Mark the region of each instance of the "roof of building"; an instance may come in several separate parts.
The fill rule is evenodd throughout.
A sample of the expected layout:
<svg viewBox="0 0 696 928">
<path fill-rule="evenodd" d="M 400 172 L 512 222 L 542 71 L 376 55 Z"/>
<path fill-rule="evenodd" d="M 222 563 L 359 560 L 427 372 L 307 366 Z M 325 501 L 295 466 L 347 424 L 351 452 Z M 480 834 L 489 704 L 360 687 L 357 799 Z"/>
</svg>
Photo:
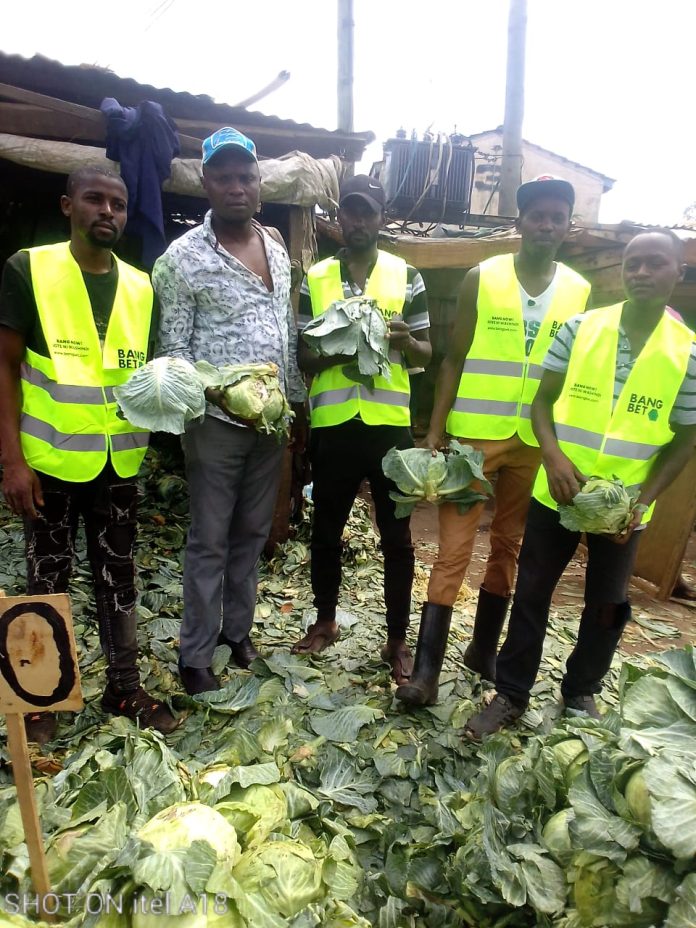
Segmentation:
<svg viewBox="0 0 696 928">
<path fill-rule="evenodd" d="M 550 155 L 559 161 L 588 172 L 599 179 L 603 182 L 603 192 L 607 192 L 612 189 L 616 179 L 608 176 L 589 167 L 527 140 L 523 139 L 523 143 L 529 147 L 545 154 Z M 502 137 L 503 127 L 499 126 L 495 128 L 470 135 L 469 138 L 475 143 L 477 139 L 493 134 L 500 134 Z"/>
<path fill-rule="evenodd" d="M 110 70 L 92 65 L 67 65 L 40 55 L 29 58 L 0 52 L 0 83 L 67 101 L 98 110 L 103 97 L 114 97 L 122 106 L 134 106 L 148 99 L 161 104 L 168 116 L 174 120 L 181 131 L 197 138 L 205 137 L 214 128 L 224 125 L 232 125 L 253 137 L 261 156 L 277 157 L 294 149 L 300 149 L 317 158 L 335 154 L 351 161 L 359 161 L 367 144 L 374 140 L 373 132 L 351 133 L 333 131 L 218 102 L 208 95 L 197 95 L 139 83 L 133 79 L 121 77 Z M 0 85 L 0 99 L 7 96 Z M 4 120 L 0 116 L 0 130 Z"/>
</svg>

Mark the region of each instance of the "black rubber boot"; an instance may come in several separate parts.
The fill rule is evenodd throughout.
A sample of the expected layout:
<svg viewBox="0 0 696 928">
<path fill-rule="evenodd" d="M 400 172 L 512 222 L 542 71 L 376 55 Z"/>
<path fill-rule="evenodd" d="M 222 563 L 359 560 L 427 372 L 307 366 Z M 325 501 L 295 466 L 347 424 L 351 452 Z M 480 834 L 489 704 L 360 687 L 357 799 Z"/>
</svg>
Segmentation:
<svg viewBox="0 0 696 928">
<path fill-rule="evenodd" d="M 490 593 L 481 586 L 479 593 L 472 640 L 466 649 L 463 658 L 465 666 L 485 679 L 495 683 L 495 673 L 498 644 L 511 598 Z"/>
<path fill-rule="evenodd" d="M 434 705 L 437 701 L 439 677 L 444 659 L 453 609 L 447 606 L 427 602 L 423 605 L 413 672 L 410 681 L 398 687 L 396 691 L 396 698 L 409 705 L 420 706 Z"/>
</svg>

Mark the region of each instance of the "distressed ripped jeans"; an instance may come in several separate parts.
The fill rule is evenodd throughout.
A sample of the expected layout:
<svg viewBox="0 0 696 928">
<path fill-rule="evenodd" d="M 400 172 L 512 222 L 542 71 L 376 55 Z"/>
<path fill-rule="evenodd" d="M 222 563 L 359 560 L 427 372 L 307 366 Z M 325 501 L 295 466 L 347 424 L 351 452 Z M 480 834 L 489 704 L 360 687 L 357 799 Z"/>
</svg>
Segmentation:
<svg viewBox="0 0 696 928">
<path fill-rule="evenodd" d="M 139 684 L 135 606 L 136 602 L 134 552 L 137 523 L 137 485 L 134 479 L 122 479 L 109 466 L 96 479 L 83 483 L 67 482 L 39 473 L 44 497 L 44 504 L 37 519 L 25 521 L 27 573 L 27 594 L 32 595 L 68 592 L 75 551 L 75 541 L 80 515 L 84 522 L 88 556 L 92 572 L 101 646 L 107 661 L 107 677 L 112 688 L 119 693 L 132 692 Z"/>
</svg>

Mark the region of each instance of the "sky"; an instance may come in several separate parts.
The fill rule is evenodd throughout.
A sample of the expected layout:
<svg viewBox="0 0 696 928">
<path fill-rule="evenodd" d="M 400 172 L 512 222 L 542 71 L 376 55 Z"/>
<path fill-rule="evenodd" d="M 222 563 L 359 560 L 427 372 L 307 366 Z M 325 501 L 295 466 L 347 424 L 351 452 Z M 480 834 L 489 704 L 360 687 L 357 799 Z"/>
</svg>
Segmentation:
<svg viewBox="0 0 696 928">
<path fill-rule="evenodd" d="M 600 222 L 681 223 L 685 208 L 696 200 L 696 120 L 690 107 L 696 27 L 696 3 L 687 0 L 528 0 L 524 138 L 617 180 L 613 190 L 602 198 Z M 270 114 L 331 129 L 336 128 L 336 0 L 261 0 L 247 3 L 214 0 L 121 0 L 117 5 L 95 4 L 93 0 L 33 0 L 26 13 L 3 17 L 0 49 L 27 56 L 38 52 L 67 64 L 99 65 L 146 84 L 210 96 L 232 106 L 266 85 L 283 69 L 291 73 L 288 83 L 251 108 Z M 408 130 L 474 133 L 501 125 L 504 114 L 508 0 L 355 0 L 354 129 L 374 132 L 378 141 L 368 151 L 363 167 L 381 158 L 381 144 L 401 126 Z"/>
</svg>

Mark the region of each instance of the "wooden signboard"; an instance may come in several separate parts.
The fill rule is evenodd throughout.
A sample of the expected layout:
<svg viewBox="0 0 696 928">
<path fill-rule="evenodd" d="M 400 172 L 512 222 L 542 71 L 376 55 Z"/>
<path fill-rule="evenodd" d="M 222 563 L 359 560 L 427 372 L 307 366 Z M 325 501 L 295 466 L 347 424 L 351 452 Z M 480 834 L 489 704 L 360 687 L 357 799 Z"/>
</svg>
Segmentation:
<svg viewBox="0 0 696 928">
<path fill-rule="evenodd" d="M 0 712 L 7 714 L 44 711 L 80 710 L 83 705 L 69 599 L 67 594 L 0 598 Z"/>
<path fill-rule="evenodd" d="M 35 795 L 23 713 L 41 711 L 80 710 L 83 705 L 69 599 L 66 594 L 18 597 L 6 597 L 0 590 L 0 711 L 6 715 L 8 746 L 30 861 L 32 882 L 38 897 L 40 913 L 46 922 L 55 920 L 46 909 L 43 902 L 51 891 Z"/>
</svg>

